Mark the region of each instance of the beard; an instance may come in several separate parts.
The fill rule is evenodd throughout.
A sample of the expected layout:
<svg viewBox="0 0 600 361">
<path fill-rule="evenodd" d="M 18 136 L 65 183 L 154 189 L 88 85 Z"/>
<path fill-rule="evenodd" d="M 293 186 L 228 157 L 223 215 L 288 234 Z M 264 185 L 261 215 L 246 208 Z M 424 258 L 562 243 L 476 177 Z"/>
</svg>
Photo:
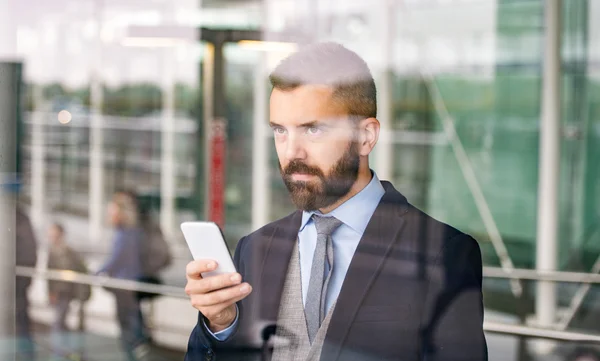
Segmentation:
<svg viewBox="0 0 600 361">
<path fill-rule="evenodd" d="M 310 166 L 298 160 L 292 160 L 284 170 L 279 164 L 281 174 L 284 182 L 290 194 L 291 199 L 298 209 L 305 211 L 314 211 L 318 209 L 325 208 L 333 204 L 348 193 L 358 178 L 359 166 L 360 159 L 356 143 L 352 142 L 342 156 L 331 168 L 327 176 L 318 168 Z M 316 176 L 318 180 L 312 181 L 294 181 L 291 176 L 295 173 L 301 173 Z"/>
</svg>

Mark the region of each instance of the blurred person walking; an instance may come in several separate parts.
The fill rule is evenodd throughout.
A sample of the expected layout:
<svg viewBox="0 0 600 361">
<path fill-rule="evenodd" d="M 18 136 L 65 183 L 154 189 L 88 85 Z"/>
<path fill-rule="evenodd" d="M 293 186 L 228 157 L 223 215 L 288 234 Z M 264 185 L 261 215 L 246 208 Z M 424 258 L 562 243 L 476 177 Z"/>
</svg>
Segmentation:
<svg viewBox="0 0 600 361">
<path fill-rule="evenodd" d="M 141 261 L 142 275 L 138 280 L 143 283 L 158 284 L 164 284 L 160 273 L 172 263 L 172 256 L 167 242 L 159 224 L 156 220 L 149 204 L 144 202 L 138 201 L 139 225 L 143 232 L 143 241 L 141 245 Z M 159 295 L 155 293 L 143 292 L 137 292 L 137 296 L 140 301 L 145 301 L 150 308 L 145 310 L 151 315 L 153 311 L 153 300 Z M 147 323 L 152 320 L 145 317 L 145 321 L 146 333 L 150 342 L 152 342 L 151 326 Z M 135 199 L 139 199 L 135 193 L 129 193 Z"/>
<path fill-rule="evenodd" d="M 54 321 L 52 325 L 53 341 L 53 346 L 55 353 L 63 355 L 71 355 L 75 353 L 74 345 L 69 345 L 68 328 L 66 324 L 66 320 L 72 300 L 77 300 L 80 302 L 79 309 L 79 319 L 80 329 L 83 324 L 83 310 L 84 304 L 91 296 L 91 285 L 60 281 L 48 281 L 48 290 L 49 302 L 54 309 L 55 315 Z M 66 243 L 64 227 L 61 224 L 55 223 L 50 226 L 48 233 L 49 243 L 48 270 L 68 270 L 87 274 L 88 270 L 82 257 Z"/>
<path fill-rule="evenodd" d="M 139 215 L 136 197 L 131 193 L 122 191 L 114 194 L 108 208 L 108 218 L 110 223 L 115 229 L 112 252 L 109 258 L 98 272 L 115 278 L 138 281 L 143 275 L 141 256 L 142 245 L 144 234 L 139 224 Z M 151 354 L 149 338 L 144 323 L 137 292 L 119 289 L 108 289 L 115 295 L 118 322 L 120 327 L 122 346 L 130 361 L 151 360 Z"/>
<path fill-rule="evenodd" d="M 142 274 L 139 281 L 147 283 L 160 284 L 164 283 L 163 282 L 159 273 L 172 263 L 172 257 L 169 247 L 160 226 L 153 216 L 150 205 L 138 202 L 139 224 L 144 236 L 141 246 L 141 264 Z M 139 291 L 138 296 L 141 300 L 152 299 L 158 295 Z M 133 199 L 137 199 L 137 194 L 129 193 Z"/>
</svg>

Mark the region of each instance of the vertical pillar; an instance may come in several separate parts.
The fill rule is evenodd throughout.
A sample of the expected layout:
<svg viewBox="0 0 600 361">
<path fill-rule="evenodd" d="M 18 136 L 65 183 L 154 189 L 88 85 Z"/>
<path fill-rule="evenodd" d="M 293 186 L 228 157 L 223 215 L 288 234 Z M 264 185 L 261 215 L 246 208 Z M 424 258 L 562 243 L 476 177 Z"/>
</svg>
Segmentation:
<svg viewBox="0 0 600 361">
<path fill-rule="evenodd" d="M 101 112 L 103 95 L 101 85 L 99 80 L 93 80 L 91 87 L 91 97 L 92 109 L 90 123 L 90 152 L 89 163 L 90 167 L 89 184 L 90 201 L 89 206 L 90 232 L 90 242 L 96 242 L 102 239 L 104 200 L 104 175 L 103 162 L 104 158 L 103 154 L 104 150 L 103 124 L 103 120 Z"/>
<path fill-rule="evenodd" d="M 253 159 L 252 180 L 252 231 L 256 230 L 268 223 L 270 211 L 270 195 L 269 158 L 267 132 L 268 110 L 267 63 L 267 53 L 260 52 L 255 69 L 254 98 L 253 135 L 252 141 L 253 147 L 252 155 Z"/>
<path fill-rule="evenodd" d="M 33 85 L 33 101 L 35 109 L 32 117 L 31 136 L 31 218 L 35 224 L 39 222 L 43 219 L 45 211 L 46 185 L 45 163 L 45 126 L 47 115 L 42 92 L 42 86 L 38 85 Z"/>
<path fill-rule="evenodd" d="M 6 338 L 14 335 L 15 327 L 15 276 L 16 254 L 16 226 L 15 222 L 16 194 L 13 189 L 17 185 L 16 162 L 16 146 L 18 98 L 21 63 L 0 62 L 0 240 L 0 286 L 0 327 L 0 337 Z"/>
<path fill-rule="evenodd" d="M 0 2 L 0 58 L 7 59 L 15 59 L 17 52 L 17 21 L 12 10 L 13 7 L 16 2 L 4 0 Z"/>
<path fill-rule="evenodd" d="M 15 216 L 16 194 L 10 190 L 10 186 L 16 186 L 17 178 L 17 122 L 21 64 L 7 61 L 17 58 L 17 21 L 12 10 L 13 1 L 0 1 L 0 61 L 6 61 L 0 63 L 0 240 L 0 293 L 0 338 L 10 337 L 15 334 L 15 281 L 16 245 L 16 221 Z M 10 343 L 6 360 L 14 359 L 15 343 Z"/>
<path fill-rule="evenodd" d="M 560 172 L 560 140 L 561 136 L 560 111 L 561 98 L 560 85 L 560 44 L 561 28 L 560 24 L 561 8 L 561 0 L 547 0 L 545 4 L 545 32 L 543 66 L 542 93 L 540 128 L 540 146 L 537 235 L 536 262 L 536 268 L 540 271 L 556 270 L 557 264 L 558 206 L 558 199 Z M 542 281 L 537 284 L 536 309 L 538 324 L 543 327 L 549 327 L 555 322 L 556 308 L 556 283 Z"/>
<path fill-rule="evenodd" d="M 393 142 L 392 132 L 393 110 L 393 80 L 392 76 L 394 32 L 395 30 L 394 24 L 395 14 L 395 0 L 382 0 L 380 8 L 382 13 L 380 17 L 383 22 L 381 29 L 382 58 L 381 66 L 378 73 L 379 82 L 377 91 L 378 117 L 381 123 L 380 136 L 375 153 L 375 169 L 380 179 L 392 180 L 393 172 Z"/>
<path fill-rule="evenodd" d="M 210 145 L 212 125 L 212 121 L 214 117 L 213 106 L 213 100 L 214 96 L 213 91 L 214 74 L 215 48 L 212 43 L 207 43 L 203 62 L 203 72 L 202 77 L 203 93 L 203 116 L 202 139 L 199 139 L 198 150 L 203 149 L 204 165 L 204 174 L 201 181 L 202 182 L 204 197 L 204 208 L 201 214 L 203 214 L 205 219 L 208 219 L 210 207 L 210 186 L 209 188 L 210 171 L 211 149 Z M 198 187 L 198 192 L 200 192 L 200 187 Z M 204 145 L 201 148 L 200 144 Z"/>
<path fill-rule="evenodd" d="M 225 64 L 224 53 L 225 33 L 216 31 L 213 43 L 209 45 L 205 60 L 204 101 L 205 108 L 204 111 L 205 171 L 205 212 L 206 218 L 209 218 L 211 207 L 213 197 L 223 197 L 223 195 L 213 194 L 210 189 L 210 180 L 213 175 L 211 172 L 211 163 L 212 155 L 211 142 L 213 131 L 213 125 L 216 120 L 226 122 L 225 76 L 224 68 Z M 222 190 L 226 188 L 224 184 Z"/>
<path fill-rule="evenodd" d="M 168 48 L 162 52 L 163 61 L 162 78 L 162 109 L 161 132 L 161 178 L 160 195 L 161 199 L 160 216 L 161 229 L 169 240 L 171 238 L 175 222 L 176 178 L 175 157 L 174 108 L 175 104 L 174 95 L 173 58 L 173 49 Z"/>
<path fill-rule="evenodd" d="M 314 42 L 319 41 L 321 34 L 319 26 L 322 22 L 321 20 L 322 16 L 321 16 L 319 4 L 319 0 L 308 0 L 307 3 L 307 11 L 306 9 L 307 18 L 309 21 L 311 34 L 310 34 Z"/>
<path fill-rule="evenodd" d="M 102 109 L 103 101 L 103 92 L 101 74 L 101 67 L 102 45 L 100 34 L 100 30 L 102 27 L 102 9 L 101 4 L 102 0 L 97 0 L 95 12 L 98 14 L 97 24 L 99 29 L 96 35 L 96 46 L 91 78 L 90 91 L 91 112 L 90 127 L 89 184 L 89 192 L 90 196 L 89 209 L 89 238 L 90 242 L 97 242 L 101 240 L 103 234 L 104 196 L 104 137 Z"/>
</svg>

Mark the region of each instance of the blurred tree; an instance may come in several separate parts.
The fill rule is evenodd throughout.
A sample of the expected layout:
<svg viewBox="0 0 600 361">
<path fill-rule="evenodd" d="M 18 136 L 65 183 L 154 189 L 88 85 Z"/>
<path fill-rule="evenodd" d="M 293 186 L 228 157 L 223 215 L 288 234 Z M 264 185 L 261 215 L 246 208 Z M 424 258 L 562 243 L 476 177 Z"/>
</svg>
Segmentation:
<svg viewBox="0 0 600 361">
<path fill-rule="evenodd" d="M 44 87 L 42 92 L 44 99 L 53 99 L 59 97 L 63 97 L 67 95 L 68 91 L 62 84 L 58 83 L 53 83 Z"/>
<path fill-rule="evenodd" d="M 162 108 L 162 92 L 159 86 L 149 83 L 139 83 L 137 84 L 127 84 L 116 88 L 104 87 L 103 113 L 109 115 L 131 117 L 142 116 L 159 113 Z M 178 114 L 197 120 L 202 114 L 201 94 L 197 87 L 193 87 L 178 82 L 175 86 L 175 109 Z M 57 82 L 43 86 L 42 92 L 44 100 L 53 103 L 59 101 L 79 104 L 89 109 L 91 103 L 89 87 L 70 89 Z M 33 91 L 35 84 L 26 84 L 24 92 L 24 110 L 33 111 L 35 107 Z M 241 107 L 236 104 L 233 108 L 237 109 Z M 233 94 L 240 93 L 236 89 Z"/>
<path fill-rule="evenodd" d="M 142 116 L 158 112 L 162 109 L 162 92 L 160 88 L 154 84 L 144 83 L 131 85 L 128 84 L 116 89 L 104 88 L 103 113 L 109 115 L 123 116 L 130 117 Z"/>
</svg>

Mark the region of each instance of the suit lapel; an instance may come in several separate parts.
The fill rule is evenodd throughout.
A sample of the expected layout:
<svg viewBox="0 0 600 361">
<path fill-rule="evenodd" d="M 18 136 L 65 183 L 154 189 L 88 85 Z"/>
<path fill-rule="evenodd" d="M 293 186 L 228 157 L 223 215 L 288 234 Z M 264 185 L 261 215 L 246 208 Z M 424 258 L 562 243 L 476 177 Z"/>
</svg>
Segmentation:
<svg viewBox="0 0 600 361">
<path fill-rule="evenodd" d="M 399 215 L 405 213 L 408 208 L 408 204 L 403 196 L 395 190 L 389 182 L 381 181 L 386 191 L 367 226 L 353 257 L 341 289 L 327 333 L 320 360 L 336 360 L 359 307 L 380 270 L 393 245 L 397 240 L 405 221 Z"/>
<path fill-rule="evenodd" d="M 275 321 L 277 319 L 281 296 L 292 252 L 297 239 L 302 217 L 302 212 L 297 211 L 282 220 L 270 239 L 264 246 L 264 256 L 260 271 L 260 284 L 259 293 L 262 298 L 260 305 L 260 313 L 262 319 L 271 320 Z"/>
</svg>

